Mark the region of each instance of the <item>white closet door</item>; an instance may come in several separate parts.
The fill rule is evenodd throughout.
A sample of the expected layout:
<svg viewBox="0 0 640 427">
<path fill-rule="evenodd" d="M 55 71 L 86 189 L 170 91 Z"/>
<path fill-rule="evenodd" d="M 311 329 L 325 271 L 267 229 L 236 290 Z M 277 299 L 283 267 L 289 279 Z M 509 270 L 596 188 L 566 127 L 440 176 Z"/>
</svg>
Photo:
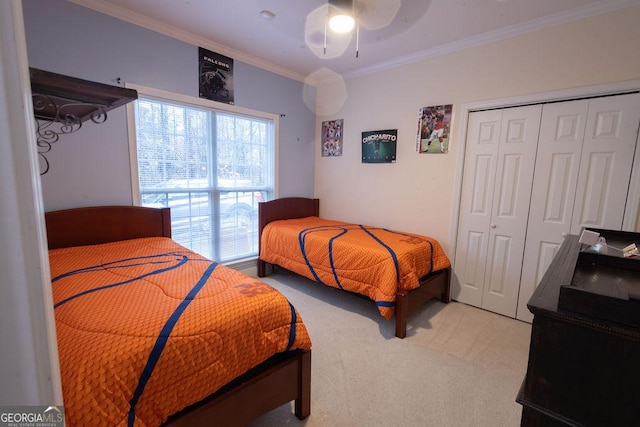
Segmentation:
<svg viewBox="0 0 640 427">
<path fill-rule="evenodd" d="M 548 104 L 544 106 L 542 116 L 527 231 L 527 236 L 518 301 L 517 319 L 531 322 L 533 318 L 526 306 L 537 285 L 546 271 L 566 235 L 570 230 L 579 171 L 582 145 L 589 104 L 589 100 L 583 100 Z"/>
<path fill-rule="evenodd" d="M 495 175 L 501 128 L 502 110 L 489 110 L 491 111 L 473 112 L 469 114 L 466 151 L 464 168 L 455 265 L 455 279 L 452 288 L 452 299 L 479 307 L 482 303 L 487 249 L 488 247 L 492 204 L 495 181 Z"/>
<path fill-rule="evenodd" d="M 526 233 L 526 226 L 528 217 L 542 106 L 535 105 L 508 109 L 503 111 L 496 178 L 487 254 L 487 265 L 482 305 L 485 309 L 515 318 Z"/>
<path fill-rule="evenodd" d="M 621 230 L 622 226 L 634 155 L 640 117 L 640 93 L 594 99 L 590 100 L 587 124 L 584 140 L 571 230 L 571 234 L 579 234 L 582 227 L 589 227 Z"/>
<path fill-rule="evenodd" d="M 636 141 L 636 151 L 634 159 L 634 165 L 630 179 L 630 183 L 625 210 L 625 214 L 623 222 L 622 230 L 633 232 L 640 229 L 640 127 L 639 130 Z"/>
<path fill-rule="evenodd" d="M 579 235 L 583 226 L 618 230 L 622 228 L 640 120 L 640 94 L 631 94 L 544 105 L 531 203 L 517 314 L 518 319 L 531 322 L 533 318 L 526 305 L 568 232 Z"/>
<path fill-rule="evenodd" d="M 453 299 L 510 316 L 515 316 L 524 243 L 541 110 L 540 105 L 470 113 L 469 119 L 459 227 L 455 266 L 456 279 L 452 291 Z"/>
</svg>

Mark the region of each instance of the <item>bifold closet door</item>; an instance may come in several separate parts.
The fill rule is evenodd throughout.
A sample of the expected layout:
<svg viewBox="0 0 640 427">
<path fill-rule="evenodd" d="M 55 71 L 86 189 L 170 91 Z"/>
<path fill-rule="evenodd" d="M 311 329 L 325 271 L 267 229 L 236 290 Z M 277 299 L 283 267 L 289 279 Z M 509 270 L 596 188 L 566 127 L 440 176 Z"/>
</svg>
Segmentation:
<svg viewBox="0 0 640 427">
<path fill-rule="evenodd" d="M 532 190 L 530 212 L 527 227 L 527 243 L 525 249 L 517 312 L 517 319 L 531 322 L 533 318 L 526 305 L 555 255 L 565 236 L 570 232 L 585 128 L 589 103 L 588 99 L 548 104 L 544 106 L 542 116 L 538 146 L 534 181 Z"/>
<path fill-rule="evenodd" d="M 565 237 L 569 233 L 579 235 L 583 227 L 588 227 L 621 230 L 626 206 L 640 119 L 640 93 L 547 104 L 543 110 L 527 234 L 527 238 L 516 318 L 530 322 L 533 318 L 526 305 Z"/>
<path fill-rule="evenodd" d="M 640 93 L 597 98 L 590 100 L 579 175 L 570 234 L 579 234 L 584 227 L 621 230 L 623 222 L 635 151 L 640 119 Z"/>
<path fill-rule="evenodd" d="M 533 175 L 542 106 L 537 105 L 470 113 L 469 118 L 461 200 L 455 267 L 456 278 L 452 292 L 453 299 L 515 318 Z"/>
<path fill-rule="evenodd" d="M 481 307 L 491 219 L 491 213 L 495 181 L 495 175 L 500 136 L 502 110 L 490 110 L 479 112 L 473 112 L 469 114 L 463 181 L 454 272 L 456 280 L 453 281 L 452 298 L 474 306 Z"/>
</svg>

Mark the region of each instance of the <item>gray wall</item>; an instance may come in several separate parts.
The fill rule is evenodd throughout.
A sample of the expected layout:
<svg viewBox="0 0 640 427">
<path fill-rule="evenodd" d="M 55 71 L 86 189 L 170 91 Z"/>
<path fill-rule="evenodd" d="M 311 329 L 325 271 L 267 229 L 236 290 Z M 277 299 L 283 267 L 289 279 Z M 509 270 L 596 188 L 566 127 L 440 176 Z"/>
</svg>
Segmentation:
<svg viewBox="0 0 640 427">
<path fill-rule="evenodd" d="M 125 82 L 198 97 L 198 47 L 131 24 L 64 0 L 23 0 L 23 6 L 29 66 L 97 82 L 115 85 L 117 77 Z M 131 204 L 132 200 L 126 116 L 124 107 L 109 112 L 107 121 L 101 124 L 87 123 L 76 133 L 62 137 L 47 156 L 51 166 L 50 171 L 41 177 L 45 211 L 81 206 L 105 204 Z M 306 105 L 303 99 L 303 83 L 234 60 L 234 83 L 235 105 L 276 114 L 284 114 L 280 121 L 278 172 L 279 195 L 312 197 L 314 193 L 314 137 L 315 115 Z"/>
</svg>

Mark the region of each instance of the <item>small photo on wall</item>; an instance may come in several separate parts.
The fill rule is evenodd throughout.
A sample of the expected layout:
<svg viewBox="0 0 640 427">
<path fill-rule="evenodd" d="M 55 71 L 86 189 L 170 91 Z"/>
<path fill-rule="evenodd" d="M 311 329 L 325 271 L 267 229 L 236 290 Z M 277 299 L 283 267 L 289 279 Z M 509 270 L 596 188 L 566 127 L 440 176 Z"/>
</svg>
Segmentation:
<svg viewBox="0 0 640 427">
<path fill-rule="evenodd" d="M 450 125 L 452 113 L 452 104 L 427 107 L 423 107 L 419 109 L 418 127 L 416 149 L 418 153 L 439 154 L 449 153 L 449 145 Z"/>
<path fill-rule="evenodd" d="M 335 120 L 322 122 L 322 135 L 321 139 L 322 145 L 322 157 L 342 156 L 343 140 L 343 119 L 339 119 Z"/>
<path fill-rule="evenodd" d="M 396 163 L 397 128 L 391 130 L 379 130 L 362 132 L 362 163 Z"/>
</svg>

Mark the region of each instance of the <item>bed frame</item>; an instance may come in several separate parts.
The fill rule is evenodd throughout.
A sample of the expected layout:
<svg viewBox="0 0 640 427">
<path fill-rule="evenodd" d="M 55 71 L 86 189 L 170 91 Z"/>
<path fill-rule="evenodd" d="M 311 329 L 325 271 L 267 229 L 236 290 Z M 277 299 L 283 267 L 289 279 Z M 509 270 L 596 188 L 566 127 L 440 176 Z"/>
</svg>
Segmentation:
<svg viewBox="0 0 640 427">
<path fill-rule="evenodd" d="M 310 414 L 311 350 L 276 355 L 244 375 L 238 378 L 201 402 L 191 406 L 172 416 L 164 425 L 177 426 L 210 425 L 214 421 L 217 425 L 232 426 L 243 426 L 252 420 L 290 401 L 295 401 L 294 412 L 297 418 L 304 419 Z M 161 236 L 171 238 L 170 215 L 170 208 L 159 209 L 130 206 L 104 206 L 72 209 L 45 213 L 49 249 L 105 243 L 136 238 Z"/>
<path fill-rule="evenodd" d="M 395 314 L 396 319 L 395 336 L 399 338 L 406 338 L 407 318 L 428 301 L 435 297 L 439 297 L 442 302 L 446 303 L 450 302 L 451 267 L 427 275 L 420 279 L 420 287 L 410 291 L 397 290 Z M 261 241 L 262 231 L 267 224 L 276 220 L 300 218 L 311 216 L 319 216 L 319 199 L 291 197 L 259 203 L 259 241 Z M 268 264 L 258 257 L 258 277 L 266 277 Z"/>
</svg>

